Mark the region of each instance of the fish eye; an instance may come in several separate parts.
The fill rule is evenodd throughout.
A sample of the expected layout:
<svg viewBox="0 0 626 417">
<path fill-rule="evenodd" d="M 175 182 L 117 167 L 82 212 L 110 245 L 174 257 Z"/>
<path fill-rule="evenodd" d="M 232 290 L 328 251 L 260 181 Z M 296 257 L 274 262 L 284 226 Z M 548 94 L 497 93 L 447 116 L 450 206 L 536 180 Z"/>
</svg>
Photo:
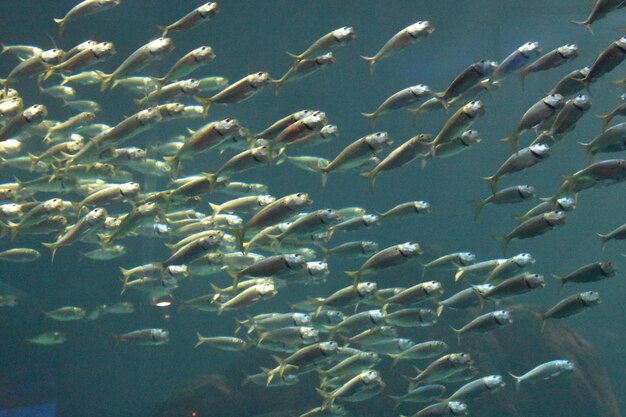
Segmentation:
<svg viewBox="0 0 626 417">
<path fill-rule="evenodd" d="M 341 29 L 345 30 L 349 30 L 350 28 L 346 26 Z"/>
<path fill-rule="evenodd" d="M 258 72 L 257 74 L 258 76 L 262 76 L 265 74 L 262 72 Z"/>
</svg>

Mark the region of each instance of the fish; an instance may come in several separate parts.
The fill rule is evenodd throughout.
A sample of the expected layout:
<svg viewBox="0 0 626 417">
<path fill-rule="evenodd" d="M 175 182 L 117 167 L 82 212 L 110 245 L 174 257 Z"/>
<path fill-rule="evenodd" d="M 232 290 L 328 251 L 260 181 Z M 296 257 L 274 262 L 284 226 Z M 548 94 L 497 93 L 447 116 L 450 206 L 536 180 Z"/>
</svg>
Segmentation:
<svg viewBox="0 0 626 417">
<path fill-rule="evenodd" d="M 49 318 L 59 321 L 70 321 L 81 320 L 86 317 L 86 312 L 82 307 L 66 306 L 68 307 L 63 307 L 52 310 L 43 313 Z"/>
<path fill-rule="evenodd" d="M 444 385 L 438 384 L 429 384 L 416 387 L 405 394 L 398 396 L 390 396 L 396 403 L 394 406 L 394 410 L 398 408 L 403 402 L 420 403 L 428 403 L 442 399 L 447 389 Z"/>
<path fill-rule="evenodd" d="M 67 73 L 74 74 L 97 63 L 104 62 L 116 54 L 116 50 L 114 44 L 109 42 L 101 42 L 83 50 L 71 57 L 67 57 L 64 61 L 58 64 L 50 66 L 42 76 L 42 80 L 45 80 L 55 74 L 63 74 Z M 96 73 L 96 78 L 101 81 L 103 72 Z M 64 79 L 63 87 L 68 79 Z"/>
<path fill-rule="evenodd" d="M 51 258 L 51 263 L 54 258 L 56 252 L 60 246 L 68 245 L 79 239 L 84 238 L 90 234 L 92 234 L 103 225 L 107 214 L 106 208 L 95 208 L 80 219 L 74 225 L 69 227 L 63 234 L 59 236 L 55 242 L 49 243 L 41 243 L 46 247 L 52 251 Z"/>
<path fill-rule="evenodd" d="M 572 99 L 566 101 L 563 107 L 558 113 L 554 119 L 550 128 L 541 132 L 531 144 L 531 146 L 536 144 L 543 143 L 548 144 L 552 146 L 560 141 L 563 137 L 574 129 L 579 119 L 590 109 L 592 102 L 588 96 L 581 94 Z"/>
<path fill-rule="evenodd" d="M 297 193 L 284 196 L 267 205 L 260 210 L 240 228 L 232 229 L 237 239 L 237 245 L 243 254 L 245 234 L 248 230 L 261 228 L 278 223 L 300 212 L 313 203 L 308 193 Z"/>
<path fill-rule="evenodd" d="M 0 130 L 0 140 L 4 140 L 18 135 L 30 127 L 39 124 L 47 115 L 47 108 L 43 105 L 37 104 L 28 108 L 17 114 L 6 123 Z"/>
<path fill-rule="evenodd" d="M 473 201 L 472 203 L 475 208 L 475 220 L 479 216 L 486 205 L 493 204 L 513 204 L 535 198 L 536 194 L 534 187 L 527 185 L 519 185 L 506 188 L 496 192 L 483 200 L 479 201 Z"/>
<path fill-rule="evenodd" d="M 522 375 L 517 376 L 509 372 L 509 373 L 514 379 L 516 383 L 516 389 L 518 392 L 522 382 L 535 383 L 539 380 L 547 380 L 565 373 L 569 373 L 575 370 L 575 364 L 568 360 L 559 359 L 547 362 L 541 364 Z"/>
<path fill-rule="evenodd" d="M 218 314 L 221 314 L 225 310 L 240 309 L 263 299 L 270 298 L 277 294 L 277 291 L 273 282 L 266 282 L 262 284 L 256 284 L 244 290 L 230 299 L 224 302 L 213 300 L 213 301 L 218 307 Z"/>
<path fill-rule="evenodd" d="M 305 59 L 323 54 L 332 50 L 340 46 L 344 46 L 356 38 L 356 33 L 353 28 L 346 26 L 336 29 L 321 37 L 308 47 L 305 51 L 298 55 L 285 52 L 297 62 Z"/>
<path fill-rule="evenodd" d="M 482 140 L 476 130 L 469 129 L 465 131 L 459 136 L 451 141 L 435 146 L 436 154 L 438 158 L 448 158 L 457 155 L 475 145 L 479 144 Z M 418 155 L 421 159 L 421 169 L 425 168 L 428 160 L 434 158 L 430 151 L 424 155 Z"/>
<path fill-rule="evenodd" d="M 159 26 L 158 28 L 162 33 L 161 37 L 165 37 L 170 31 L 184 31 L 197 26 L 210 20 L 218 14 L 219 10 L 218 4 L 215 2 L 208 2 L 196 8 L 172 24 L 165 26 Z"/>
<path fill-rule="evenodd" d="M 623 122 L 610 127 L 601 133 L 589 142 L 587 143 L 580 143 L 580 145 L 584 147 L 585 151 L 588 155 L 593 156 L 599 153 L 612 152 L 620 152 L 626 150 L 626 122 Z"/>
<path fill-rule="evenodd" d="M 560 79 L 554 87 L 550 90 L 549 95 L 556 94 L 560 94 L 564 97 L 572 96 L 584 89 L 584 86 L 579 80 L 585 77 L 589 72 L 591 66 L 586 66 L 581 68 L 574 70 L 566 75 Z"/>
<path fill-rule="evenodd" d="M 525 80 L 528 74 L 534 72 L 540 72 L 555 68 L 564 64 L 576 58 L 581 53 L 577 45 L 572 43 L 568 43 L 553 50 L 538 58 L 535 61 L 519 71 L 520 80 L 523 91 L 525 88 Z"/>
<path fill-rule="evenodd" d="M 594 22 L 599 20 L 603 18 L 616 8 L 622 7 L 623 3 L 619 0 L 596 0 L 594 5 L 587 18 L 583 21 L 572 21 L 572 23 L 583 26 L 593 35 L 592 25 Z"/>
<path fill-rule="evenodd" d="M 329 164 L 319 170 L 321 174 L 322 186 L 326 185 L 329 174 L 333 171 L 349 166 L 357 165 L 367 158 L 393 144 L 393 140 L 389 136 L 387 132 L 376 132 L 358 139 L 345 147 Z"/>
<path fill-rule="evenodd" d="M 498 63 L 494 61 L 486 60 L 481 60 L 473 63 L 456 76 L 444 92 L 438 95 L 441 99 L 446 101 L 457 98 L 461 96 L 468 91 L 490 76 L 497 67 Z"/>
<path fill-rule="evenodd" d="M 626 58 L 626 36 L 622 36 L 621 38 L 612 43 L 597 56 L 590 68 L 589 72 L 582 78 L 578 79 L 588 91 L 589 90 L 590 84 L 614 69 Z"/>
<path fill-rule="evenodd" d="M 548 158 L 551 153 L 550 147 L 544 144 L 536 144 L 520 150 L 511 155 L 498 169 L 494 175 L 485 177 L 481 177 L 490 183 L 492 192 L 494 195 L 497 190 L 497 182 L 504 176 L 527 169 Z"/>
<path fill-rule="evenodd" d="M 464 310 L 473 307 L 481 306 L 482 301 L 481 294 L 490 290 L 495 287 L 491 284 L 484 284 L 480 285 L 475 285 L 460 291 L 444 300 L 437 301 L 438 305 L 437 310 L 437 317 L 442 315 L 444 308 L 451 308 L 455 310 Z"/>
<path fill-rule="evenodd" d="M 362 372 L 355 376 L 340 387 L 331 392 L 327 392 L 317 388 L 317 391 L 324 399 L 325 405 L 331 405 L 337 400 L 354 402 L 363 401 L 373 397 L 380 393 L 386 386 L 382 380 L 378 371 L 374 370 L 369 370 Z"/>
<path fill-rule="evenodd" d="M 512 73 L 520 70 L 527 65 L 541 53 L 541 48 L 538 42 L 531 41 L 524 44 L 514 51 L 502 61 L 499 64 L 490 78 L 492 82 L 502 79 Z"/>
<path fill-rule="evenodd" d="M 112 335 L 112 339 L 113 347 L 116 347 L 120 343 L 126 343 L 150 346 L 156 346 L 168 343 L 170 339 L 170 334 L 167 330 L 155 328 L 151 328 L 149 329 L 142 329 L 119 335 L 115 334 Z"/>
<path fill-rule="evenodd" d="M 466 404 L 462 402 L 456 401 L 445 401 L 436 403 L 426 407 L 416 413 L 411 417 L 441 417 L 464 416 L 468 415 L 468 409 Z"/>
<path fill-rule="evenodd" d="M 552 274 L 553 278 L 558 282 L 560 290 L 567 283 L 572 282 L 581 283 L 585 283 L 598 281 L 615 276 L 617 274 L 617 270 L 614 264 L 609 261 L 597 261 L 580 267 L 568 275 L 563 276 Z"/>
<path fill-rule="evenodd" d="M 178 80 L 190 74 L 199 68 L 213 61 L 216 57 L 216 55 L 210 46 L 202 46 L 192 50 L 179 59 L 170 69 L 164 77 L 155 79 L 161 85 L 165 85 L 168 81 Z M 198 90 L 200 90 L 200 81 L 198 81 Z"/>
<path fill-rule="evenodd" d="M 586 309 L 597 305 L 601 303 L 601 300 L 598 293 L 594 291 L 588 291 L 581 293 L 571 295 L 560 301 L 554 306 L 540 316 L 541 322 L 541 329 L 543 330 L 546 320 L 551 319 L 560 319 L 565 318 L 582 313 Z"/>
<path fill-rule="evenodd" d="M 601 242 L 601 247 L 604 252 L 607 243 L 611 240 L 622 240 L 626 239 L 626 224 L 624 224 L 605 234 L 595 233 L 600 238 Z"/>
<path fill-rule="evenodd" d="M 429 364 L 423 371 L 419 371 L 417 376 L 409 379 L 413 382 L 414 386 L 424 383 L 438 382 L 448 376 L 457 372 L 461 369 L 469 367 L 473 362 L 469 353 L 453 353 L 444 355 Z"/>
<path fill-rule="evenodd" d="M 506 384 L 501 375 L 491 375 L 469 382 L 461 387 L 447 398 L 447 401 L 465 401 L 472 400 L 493 394 L 503 388 Z"/>
<path fill-rule="evenodd" d="M 45 332 L 36 336 L 26 339 L 30 343 L 45 346 L 55 345 L 65 343 L 68 339 L 65 333 L 56 331 L 51 332 Z"/>
<path fill-rule="evenodd" d="M 421 84 L 416 85 L 405 88 L 397 92 L 385 99 L 383 103 L 379 105 L 375 111 L 371 113 L 360 113 L 369 120 L 370 130 L 374 129 L 377 118 L 381 115 L 388 113 L 389 111 L 401 109 L 414 104 L 425 98 L 427 96 L 432 96 L 433 94 L 430 88 L 427 85 Z"/>
<path fill-rule="evenodd" d="M 394 245 L 377 252 L 365 261 L 358 270 L 352 271 L 345 271 L 346 275 L 353 280 L 353 288 L 356 291 L 360 279 L 363 274 L 373 272 L 402 264 L 422 254 L 419 244 L 412 242 L 407 242 Z"/>
<path fill-rule="evenodd" d="M 83 0 L 69 10 L 63 18 L 55 18 L 54 22 L 59 25 L 59 36 L 62 36 L 67 23 L 73 21 L 80 19 L 86 16 L 104 11 L 120 4 L 122 0 Z"/>
<path fill-rule="evenodd" d="M 574 210 L 576 207 L 576 199 L 569 197 L 563 197 L 553 201 L 544 201 L 531 209 L 522 216 L 516 216 L 514 219 L 520 223 L 532 217 L 551 211 L 561 211 L 566 212 Z"/>
<path fill-rule="evenodd" d="M 481 286 L 477 289 L 476 293 L 484 299 L 493 299 L 497 300 L 527 293 L 537 288 L 543 288 L 545 285 L 545 281 L 543 275 L 539 274 L 535 274 L 527 272 L 523 272 L 512 277 L 506 279 L 495 285 L 490 285 L 490 288 L 485 289 L 485 288 Z"/>
<path fill-rule="evenodd" d="M 40 76 L 51 66 L 61 63 L 65 58 L 65 51 L 55 48 L 47 50 L 24 61 L 17 65 L 9 74 L 6 79 L 0 79 L 0 84 L 4 85 L 4 96 L 8 97 L 9 87 L 10 83 L 16 79 L 21 79 L 36 76 Z"/>
<path fill-rule="evenodd" d="M 265 86 L 271 83 L 271 79 L 268 73 L 263 71 L 251 74 L 228 86 L 208 99 L 199 96 L 195 96 L 196 101 L 203 106 L 203 117 L 207 115 L 209 109 L 213 103 L 221 104 L 225 105 L 237 103 L 245 100 L 262 91 Z"/>
<path fill-rule="evenodd" d="M 603 115 L 596 116 L 602 120 L 602 127 L 603 131 L 606 131 L 609 125 L 613 118 L 619 115 L 622 116 L 626 115 L 626 103 L 622 103 L 616 107 L 607 114 Z"/>
<path fill-rule="evenodd" d="M 536 261 L 532 255 L 528 253 L 521 253 L 499 263 L 491 271 L 486 278 L 485 282 L 488 283 L 498 284 L 503 280 L 514 275 L 527 266 L 533 265 Z"/>
<path fill-rule="evenodd" d="M 558 94 L 547 96 L 532 105 L 524 114 L 519 121 L 515 131 L 513 134 L 502 139 L 504 141 L 510 141 L 514 150 L 517 154 L 519 146 L 519 137 L 526 131 L 548 120 L 557 114 L 560 109 L 564 106 L 565 103 L 563 95 Z"/>
<path fill-rule="evenodd" d="M 108 74 L 103 78 L 101 86 L 101 91 L 106 90 L 116 80 L 138 72 L 154 61 L 162 58 L 173 51 L 174 45 L 170 38 L 160 37 L 142 46 L 134 52 L 119 66 L 112 73 Z"/>
<path fill-rule="evenodd" d="M 162 88 L 151 93 L 142 99 L 136 99 L 135 102 L 138 106 L 142 107 L 146 105 L 151 105 L 159 103 L 166 103 L 175 101 L 187 97 L 191 97 L 199 92 L 199 82 L 194 79 L 189 79 L 185 80 L 179 81 L 163 86 Z"/>
<path fill-rule="evenodd" d="M 198 341 L 194 347 L 198 347 L 206 344 L 221 350 L 230 351 L 240 351 L 248 347 L 248 343 L 244 340 L 234 337 L 205 337 L 198 333 L 196 334 Z"/>
<path fill-rule="evenodd" d="M 275 85 L 275 95 L 278 95 L 284 84 L 288 82 L 292 82 L 306 77 L 318 71 L 323 69 L 329 65 L 335 64 L 336 60 L 331 51 L 327 53 L 311 59 L 305 59 L 298 61 L 279 79 L 273 81 Z"/>
<path fill-rule="evenodd" d="M 558 211 L 551 211 L 531 218 L 521 223 L 510 232 L 502 237 L 497 238 L 502 244 L 504 253 L 506 251 L 510 242 L 515 239 L 525 239 L 534 237 L 545 233 L 557 227 L 564 225 L 567 219 L 567 217 L 564 212 Z"/>
<path fill-rule="evenodd" d="M 461 340 L 461 335 L 470 332 L 477 332 L 481 333 L 507 326 L 512 323 L 511 313 L 506 310 L 497 310 L 492 312 L 481 315 L 471 321 L 459 329 L 450 326 L 457 335 L 457 338 L 459 345 Z"/>
<path fill-rule="evenodd" d="M 338 404 L 333 404 L 331 405 L 323 405 L 312 409 L 303 414 L 300 415 L 300 417 L 343 417 L 347 415 L 347 410 L 342 406 Z"/>
<path fill-rule="evenodd" d="M 399 146 L 395 149 L 369 172 L 365 172 L 360 174 L 368 179 L 370 185 L 370 189 L 373 194 L 374 191 L 376 178 L 381 171 L 387 171 L 398 168 L 409 163 L 410 162 L 421 154 L 424 154 L 429 147 L 428 143 L 431 138 L 431 136 L 427 134 L 420 134 L 411 138 Z"/>
<path fill-rule="evenodd" d="M 449 142 L 459 136 L 464 131 L 470 128 L 486 111 L 484 104 L 479 100 L 472 100 L 463 106 L 448 119 L 437 135 L 429 144 L 431 148 L 430 153 L 432 157 L 436 156 L 437 146 Z"/>
<path fill-rule="evenodd" d="M 370 75 L 374 73 L 377 64 L 383 59 L 387 58 L 413 44 L 431 35 L 435 30 L 428 21 L 419 21 L 404 28 L 387 41 L 379 51 L 372 57 L 365 56 L 360 57 L 368 62 Z"/>
</svg>

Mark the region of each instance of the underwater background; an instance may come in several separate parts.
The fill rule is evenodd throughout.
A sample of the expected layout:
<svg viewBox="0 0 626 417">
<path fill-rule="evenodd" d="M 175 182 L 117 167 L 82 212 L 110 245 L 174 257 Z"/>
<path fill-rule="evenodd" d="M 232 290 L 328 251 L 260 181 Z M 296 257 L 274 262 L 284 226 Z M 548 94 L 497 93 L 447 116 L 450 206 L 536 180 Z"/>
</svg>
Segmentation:
<svg viewBox="0 0 626 417">
<path fill-rule="evenodd" d="M 522 114 L 568 72 L 591 63 L 600 51 L 621 35 L 614 30 L 624 26 L 625 12 L 620 9 L 594 24 L 594 35 L 569 21 L 585 19 L 594 3 L 590 0 L 406 0 L 381 1 L 367 0 L 228 0 L 219 2 L 220 12 L 213 20 L 190 31 L 172 34 L 176 52 L 142 70 L 142 75 L 162 76 L 181 54 L 203 44 L 211 45 L 218 58 L 192 76 L 225 76 L 232 82 L 260 70 L 278 79 L 293 62 L 283 51 L 299 52 L 323 34 L 342 26 L 352 26 L 359 35 L 351 44 L 334 52 L 337 63 L 310 77 L 284 86 L 277 97 L 270 88 L 237 105 L 211 107 L 208 119 L 180 119 L 133 138 L 133 146 L 150 146 L 214 120 L 232 116 L 251 131 L 260 131 L 285 115 L 304 108 L 323 110 L 341 131 L 338 139 L 298 153 L 333 158 L 345 145 L 370 132 L 362 112 L 373 111 L 386 97 L 407 86 L 423 83 L 441 92 L 460 71 L 479 58 L 500 61 L 524 42 L 539 41 L 544 53 L 566 43 L 576 43 L 582 51 L 578 59 L 557 69 L 529 75 L 523 92 L 516 76 L 509 76 L 498 91 L 480 96 L 487 107 L 486 115 L 473 126 L 484 141 L 455 158 L 431 160 L 423 170 L 417 161 L 378 177 L 376 192 L 371 194 L 366 180 L 353 173 L 334 173 L 323 189 L 318 175 L 283 164 L 242 173 L 236 180 L 265 183 L 275 197 L 306 190 L 315 201 L 314 208 L 356 206 L 382 211 L 405 201 L 425 200 L 433 207 L 429 215 L 392 219 L 378 227 L 350 234 L 350 240 L 374 240 L 383 248 L 407 240 L 417 241 L 433 256 L 458 251 L 472 251 L 481 260 L 502 257 L 502 247 L 495 238 L 514 228 L 513 216 L 526 212 L 534 203 L 487 207 L 476 221 L 470 201 L 488 197 L 490 188 L 480 177 L 492 174 L 511 153 L 510 144 L 498 141 L 512 132 Z M 19 306 L 0 309 L 0 411 L 0 416 L 43 416 L 144 417 L 156 415 L 164 400 L 208 375 L 244 376 L 275 364 L 267 351 L 226 352 L 208 348 L 193 349 L 197 334 L 233 335 L 234 319 L 264 312 L 288 311 L 290 305 L 311 296 L 325 296 L 350 283 L 342 271 L 357 269 L 359 261 L 334 258 L 325 284 L 284 287 L 275 298 L 240 312 L 208 313 L 155 308 L 139 293 L 128 292 L 120 297 L 120 270 L 168 256 L 161 240 L 144 238 L 126 239 L 127 254 L 114 260 L 99 262 L 80 258 L 80 245 L 60 248 L 53 263 L 36 236 L 0 239 L 1 250 L 16 246 L 38 248 L 44 255 L 35 262 L 24 264 L 0 263 L 0 290 L 18 295 Z M 603 253 L 596 233 L 614 229 L 626 220 L 626 195 L 623 183 L 612 187 L 585 190 L 566 226 L 537 238 L 512 242 L 506 255 L 529 251 L 537 261 L 531 270 L 545 275 L 569 273 L 577 267 L 603 258 L 614 261 L 619 271 L 617 277 L 588 285 L 602 296 L 602 305 L 567 321 L 566 325 L 592 344 L 601 359 L 601 368 L 584 371 L 605 373 L 620 410 L 626 410 L 626 323 L 624 242 L 610 242 Z M 67 49 L 87 39 L 114 42 L 118 55 L 96 67 L 110 73 L 132 51 L 160 35 L 156 26 L 171 23 L 198 5 L 195 1 L 124 0 L 120 6 L 69 24 L 61 38 L 52 17 L 62 17 L 75 1 L 7 0 L 0 2 L 0 42 L 36 46 Z M 601 122 L 593 115 L 606 113 L 619 104 L 623 89 L 607 82 L 625 77 L 625 63 L 592 86 L 593 106 L 543 164 L 502 180 L 500 185 L 532 184 L 542 198 L 553 194 L 566 176 L 590 164 L 579 142 L 587 142 L 599 133 Z M 372 55 L 393 33 L 418 20 L 429 20 L 436 30 L 430 37 L 381 62 L 372 76 L 360 55 Z M 435 135 L 451 113 L 435 112 L 422 115 L 414 126 L 405 110 L 380 117 L 375 129 L 388 131 L 397 144 L 421 132 Z M 125 300 L 135 302 L 135 314 L 81 322 L 52 322 L 40 312 L 64 305 L 78 305 L 88 309 Z M 96 120 L 112 125 L 138 111 L 132 97 L 120 88 L 102 93 L 97 86 L 79 87 L 79 96 L 100 102 L 103 109 Z M 111 335 L 148 327 L 169 329 L 171 342 L 158 347 L 128 346 L 111 347 Z M 255 401 L 253 416 L 272 412 L 282 401 L 293 406 L 291 387 L 267 390 L 264 397 L 238 387 L 237 402 Z M 46 104 L 50 119 L 63 120 L 75 113 L 54 99 L 39 94 L 35 81 L 15 85 L 26 102 Z M 421 271 L 410 265 L 377 275 L 379 287 L 419 282 Z M 522 297 L 519 302 L 548 308 L 561 299 L 552 280 L 543 291 Z M 209 152 L 185 163 L 184 172 L 215 171 L 224 159 Z M 56 346 L 36 346 L 24 340 L 50 329 L 66 332 L 69 342 Z M 544 395 L 520 416 L 553 417 L 545 411 L 568 401 L 568 392 L 559 392 L 547 408 Z M 528 335 L 529 342 L 507 357 L 511 367 L 493 370 L 505 375 L 524 371 L 515 359 L 532 355 L 532 338 L 541 337 L 535 332 Z M 367 408 L 392 393 L 388 389 L 378 397 L 346 408 L 361 416 L 397 415 L 390 402 L 385 414 Z M 183 300 L 209 291 L 208 280 L 201 278 L 181 287 L 175 295 Z M 310 381 L 300 408 L 270 415 L 298 415 L 321 403 Z M 137 176 L 144 192 L 167 188 L 167 179 Z M 6 53 L 0 57 L 0 76 L 5 77 L 18 62 Z M 0 171 L 3 183 L 30 175 L 4 167 Z M 448 296 L 460 289 L 445 274 L 439 275 Z M 508 378 L 505 401 L 516 402 L 514 382 Z M 474 348 L 488 358 L 493 345 L 481 349 L 480 336 L 473 336 Z M 223 274 L 209 279 L 220 287 L 230 285 L 230 276 Z M 393 372 L 393 378 L 413 374 L 410 365 Z M 505 332 L 525 339 L 515 322 Z M 232 396 L 223 396 L 224 409 L 236 406 Z M 449 332 L 449 344 L 457 351 L 455 336 Z M 402 414 L 412 414 L 421 408 L 410 406 Z M 457 314 L 454 325 L 469 321 Z M 566 288 L 560 295 L 573 294 L 575 288 Z M 527 133 L 521 140 L 526 144 L 533 134 Z M 560 384 L 557 378 L 543 388 Z M 558 358 L 537 358 L 534 363 Z M 412 336 L 419 341 L 421 329 Z"/>
</svg>

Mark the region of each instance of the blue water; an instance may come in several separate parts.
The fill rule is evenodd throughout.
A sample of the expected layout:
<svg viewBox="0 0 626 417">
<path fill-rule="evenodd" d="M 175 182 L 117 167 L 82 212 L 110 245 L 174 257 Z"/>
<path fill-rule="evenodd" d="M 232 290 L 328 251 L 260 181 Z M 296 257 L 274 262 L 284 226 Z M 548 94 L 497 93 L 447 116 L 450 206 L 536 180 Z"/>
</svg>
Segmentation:
<svg viewBox="0 0 626 417">
<path fill-rule="evenodd" d="M 352 44 L 334 51 L 337 63 L 310 77 L 284 86 L 277 98 L 269 88 L 249 100 L 230 106 L 212 106 L 208 120 L 194 119 L 174 121 L 131 140 L 128 146 L 150 146 L 214 120 L 232 116 L 251 131 L 260 131 L 284 115 L 306 108 L 323 110 L 342 133 L 336 141 L 300 152 L 332 159 L 345 145 L 370 132 L 361 112 L 373 111 L 389 94 L 421 82 L 441 92 L 460 71 L 477 59 L 501 60 L 524 42 L 539 41 L 545 52 L 569 42 L 581 48 L 580 57 L 558 69 L 529 75 L 523 92 L 515 75 L 508 77 L 499 91 L 481 97 L 487 106 L 487 114 L 474 125 L 484 141 L 456 158 L 432 161 L 421 171 L 418 161 L 379 176 L 375 194 L 370 194 L 367 181 L 352 173 L 331 174 L 328 187 L 321 188 L 319 176 L 285 164 L 244 172 L 235 180 L 266 183 L 274 197 L 306 190 L 315 201 L 313 208 L 359 206 L 372 210 L 385 210 L 403 201 L 420 200 L 431 202 L 432 212 L 426 216 L 384 220 L 383 226 L 342 236 L 340 240 L 377 240 L 382 248 L 411 239 L 439 253 L 470 250 L 481 260 L 501 257 L 502 249 L 495 237 L 507 233 L 515 224 L 511 217 L 532 208 L 532 203 L 511 206 L 487 207 L 476 222 L 469 201 L 488 197 L 490 187 L 479 177 L 492 174 L 512 150 L 498 139 L 511 134 L 521 115 L 567 72 L 591 63 L 599 52 L 620 36 L 614 29 L 624 26 L 624 10 L 614 12 L 594 25 L 594 36 L 569 21 L 584 19 L 593 5 L 591 0 L 514 1 L 498 0 L 430 0 L 258 1 L 219 1 L 220 13 L 212 21 L 190 31 L 171 34 L 176 49 L 170 56 L 147 67 L 141 74 L 161 77 L 183 53 L 204 44 L 212 46 L 218 58 L 192 76 L 222 75 L 233 82 L 255 71 L 266 71 L 278 79 L 292 64 L 284 51 L 299 52 L 324 33 L 348 24 L 359 34 Z M 210 349 L 193 349 L 196 331 L 209 335 L 232 335 L 235 317 L 283 310 L 308 296 L 325 296 L 349 283 L 342 271 L 358 268 L 359 260 L 333 260 L 329 280 L 321 286 L 294 286 L 282 290 L 278 297 L 237 313 L 217 314 L 156 309 L 138 292 L 120 296 L 120 269 L 166 258 L 167 252 L 159 239 L 126 239 L 127 255 L 109 262 L 80 261 L 81 244 L 60 248 L 53 265 L 37 237 L 3 238 L 0 250 L 17 246 L 38 248 L 44 256 L 29 264 L 0 263 L 0 289 L 19 295 L 19 306 L 0 309 L 0 410 L 57 401 L 56 416 L 145 417 L 162 401 L 202 375 L 224 372 L 252 373 L 273 363 L 267 352 L 237 354 Z M 531 269 L 546 276 L 567 274 L 579 266 L 601 259 L 613 260 L 620 271 L 613 279 L 569 289 L 567 295 L 590 288 L 601 293 L 602 305 L 566 323 L 594 345 L 602 358 L 614 395 L 622 410 L 626 409 L 626 361 L 622 358 L 626 335 L 624 293 L 625 247 L 622 242 L 610 242 L 603 253 L 594 232 L 606 232 L 624 223 L 626 196 L 623 185 L 584 191 L 566 226 L 534 239 L 512 242 L 507 255 L 530 251 L 538 261 Z M 173 22 L 197 5 L 194 1 L 126 0 L 119 7 L 70 23 L 60 39 L 52 18 L 62 16 L 75 1 L 6 0 L 0 3 L 0 41 L 7 45 L 24 44 L 67 49 L 87 39 L 114 42 L 118 55 L 96 67 L 110 73 L 134 50 L 160 34 L 155 26 Z M 576 141 L 587 142 L 601 130 L 595 114 L 603 114 L 617 106 L 624 91 L 608 82 L 626 76 L 625 63 L 593 85 L 593 107 L 543 164 L 502 180 L 499 185 L 533 184 L 541 197 L 552 195 L 565 176 L 587 166 L 589 161 Z M 436 31 L 428 38 L 381 62 L 372 76 L 360 55 L 373 55 L 394 32 L 418 20 L 429 20 Z M 109 316 L 93 322 L 53 322 L 40 313 L 66 304 L 91 308 L 120 301 L 134 301 L 138 312 L 128 316 Z M 424 114 L 413 127 L 405 111 L 397 111 L 380 117 L 376 129 L 387 130 L 397 145 L 420 132 L 436 134 L 449 115 L 440 112 Z M 138 110 L 129 95 L 120 89 L 101 93 L 97 87 L 78 87 L 78 97 L 99 101 L 104 109 L 96 120 L 113 125 Z M 171 332 L 171 343 L 158 347 L 125 346 L 112 350 L 109 335 L 148 327 L 165 327 Z M 45 103 L 51 120 L 64 120 L 74 113 L 57 100 L 39 94 L 34 79 L 16 85 L 26 104 Z M 184 174 L 215 171 L 226 157 L 207 152 L 184 164 Z M 411 268 L 402 268 L 376 278 L 380 287 L 417 283 L 420 275 Z M 25 339 L 54 329 L 68 334 L 68 343 L 48 347 L 28 344 Z M 549 282 L 545 290 L 523 299 L 525 303 L 547 307 L 560 300 L 554 282 Z M 185 299 L 209 292 L 206 278 L 180 287 L 175 296 Z M 145 192 L 167 188 L 166 179 L 136 177 Z M 18 62 L 7 54 L 0 56 L 0 78 L 4 78 Z M 4 168 L 0 172 L 3 183 L 33 175 Z M 305 403 L 310 408 L 320 404 L 311 379 Z M 218 286 L 229 286 L 230 278 L 225 273 L 210 279 Z M 277 403 L 290 391 L 267 391 Z M 247 354 L 259 358 L 237 368 Z M 367 402 L 358 405 L 358 415 L 366 416 Z M 531 415 L 544 416 L 539 403 Z M 526 133 L 521 142 L 528 145 L 533 133 Z M 415 413 L 419 406 L 403 409 L 403 414 Z M 258 404 L 258 416 L 266 412 L 262 401 Z M 62 198 L 77 201 L 78 195 L 68 194 Z M 496 369 L 500 374 L 521 369 Z M 41 201 L 54 195 L 38 194 Z M 623 153 L 606 157 L 625 158 Z M 198 210 L 210 213 L 205 204 Z"/>
</svg>

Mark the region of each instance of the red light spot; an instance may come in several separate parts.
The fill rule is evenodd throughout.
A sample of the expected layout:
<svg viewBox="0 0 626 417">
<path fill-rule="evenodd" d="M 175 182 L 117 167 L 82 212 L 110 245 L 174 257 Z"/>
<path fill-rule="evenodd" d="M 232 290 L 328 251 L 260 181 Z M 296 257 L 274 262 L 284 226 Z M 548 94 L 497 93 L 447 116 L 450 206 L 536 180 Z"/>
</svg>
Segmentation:
<svg viewBox="0 0 626 417">
<path fill-rule="evenodd" d="M 197 415 L 197 414 L 194 410 L 191 414 L 192 417 L 196 417 Z"/>
</svg>

